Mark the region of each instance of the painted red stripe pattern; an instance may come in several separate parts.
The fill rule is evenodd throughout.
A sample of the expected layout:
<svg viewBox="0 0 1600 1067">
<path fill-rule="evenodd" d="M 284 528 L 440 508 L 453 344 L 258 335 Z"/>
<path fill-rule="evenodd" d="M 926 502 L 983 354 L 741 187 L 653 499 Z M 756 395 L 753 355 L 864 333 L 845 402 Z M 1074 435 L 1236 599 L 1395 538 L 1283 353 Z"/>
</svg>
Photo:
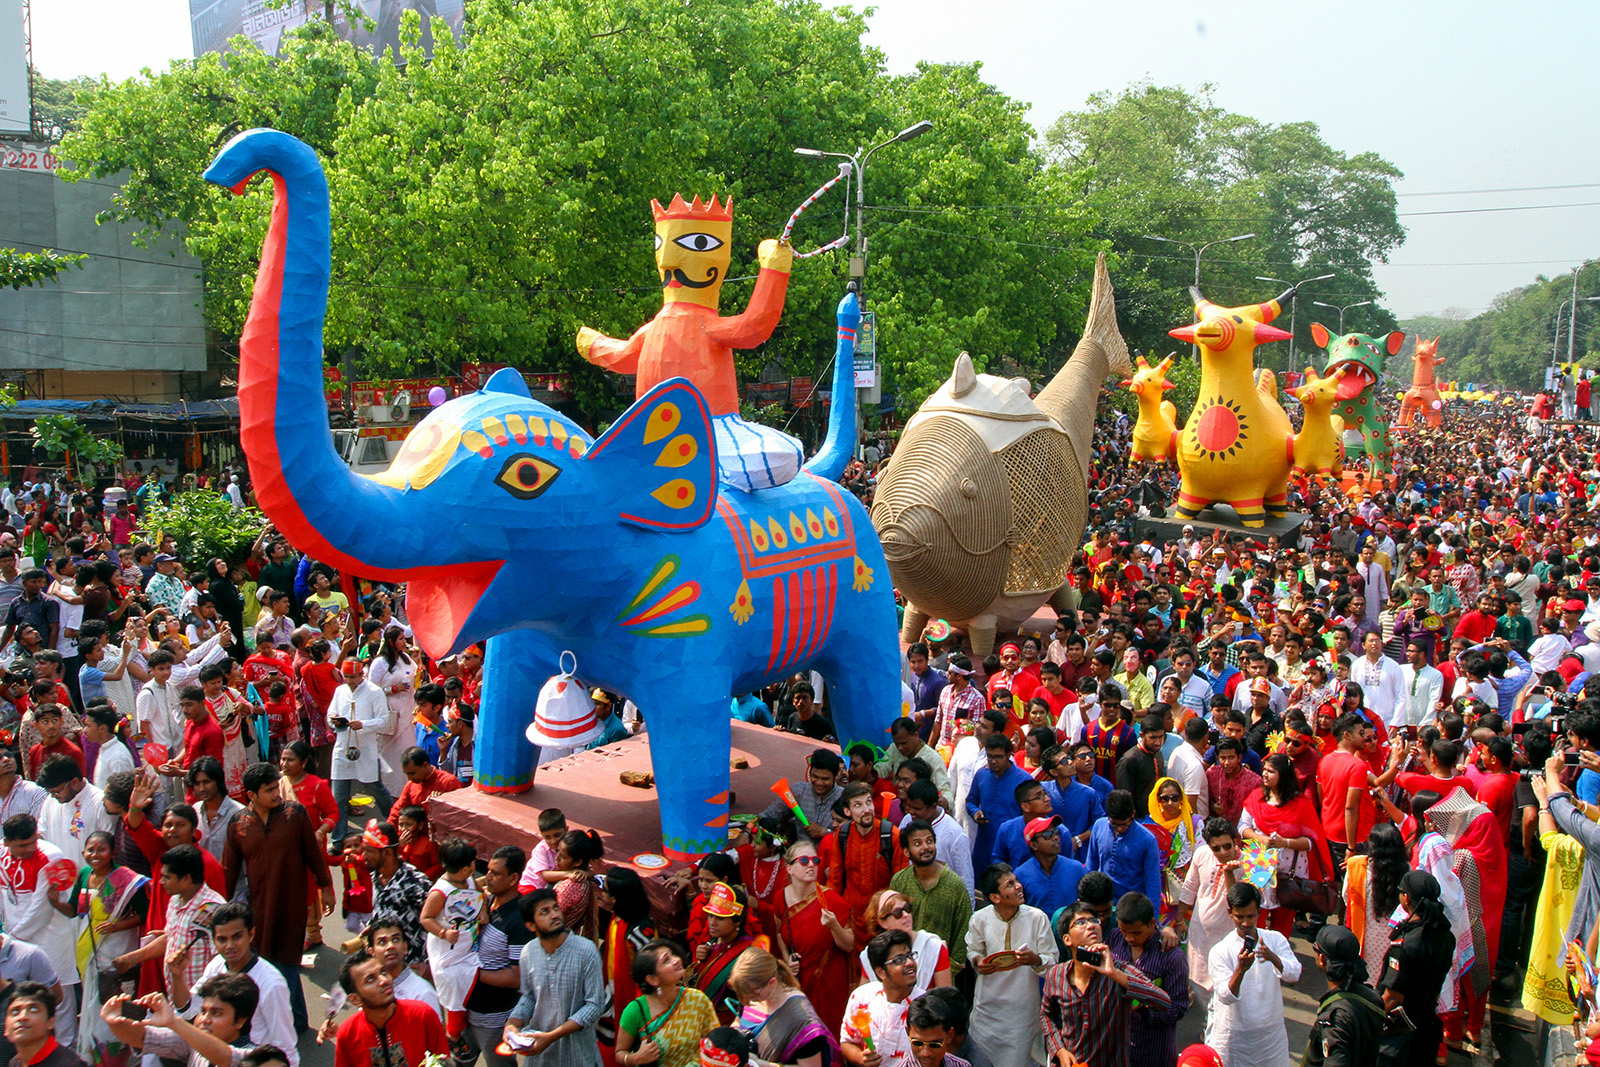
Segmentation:
<svg viewBox="0 0 1600 1067">
<path fill-rule="evenodd" d="M 784 669 L 816 654 L 826 643 L 831 627 L 838 589 L 838 569 L 830 564 L 773 578 L 773 633 L 766 669 L 768 673 Z"/>
</svg>

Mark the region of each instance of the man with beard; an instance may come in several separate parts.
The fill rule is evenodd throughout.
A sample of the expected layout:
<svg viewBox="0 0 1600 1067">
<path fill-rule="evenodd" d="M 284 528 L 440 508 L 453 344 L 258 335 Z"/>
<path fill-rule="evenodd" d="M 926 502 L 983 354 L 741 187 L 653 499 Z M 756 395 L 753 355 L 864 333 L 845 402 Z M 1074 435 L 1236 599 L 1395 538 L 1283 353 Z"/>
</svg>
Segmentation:
<svg viewBox="0 0 1600 1067">
<path fill-rule="evenodd" d="M 227 877 L 228 894 L 231 899 L 243 873 L 250 888 L 250 900 L 258 919 L 253 933 L 255 948 L 282 973 L 288 984 L 296 1028 L 307 1026 L 307 1012 L 300 977 L 300 958 L 303 951 L 308 879 L 319 885 L 324 915 L 333 914 L 334 898 L 326 861 L 317 839 L 315 823 L 301 804 L 283 801 L 279 768 L 263 761 L 246 769 L 243 785 L 249 805 L 227 826 L 223 862 Z"/>
<path fill-rule="evenodd" d="M 965 937 L 972 910 L 972 895 L 962 879 L 937 858 L 938 839 L 933 826 L 920 819 L 912 819 L 901 828 L 901 837 L 910 865 L 895 874 L 890 881 L 890 888 L 905 897 L 911 903 L 913 928 L 930 932 L 941 938 L 947 946 L 953 972 L 959 972 L 966 964 Z"/>
<path fill-rule="evenodd" d="M 543 888 L 522 897 L 520 904 L 523 920 L 537 938 L 524 946 L 519 960 L 521 998 L 510 1013 L 503 1033 L 507 1045 L 525 1054 L 529 1067 L 598 1067 L 600 1061 L 594 1027 L 602 1012 L 605 990 L 601 957 L 595 945 L 586 938 L 573 936 L 565 924 L 554 889 Z"/>
</svg>

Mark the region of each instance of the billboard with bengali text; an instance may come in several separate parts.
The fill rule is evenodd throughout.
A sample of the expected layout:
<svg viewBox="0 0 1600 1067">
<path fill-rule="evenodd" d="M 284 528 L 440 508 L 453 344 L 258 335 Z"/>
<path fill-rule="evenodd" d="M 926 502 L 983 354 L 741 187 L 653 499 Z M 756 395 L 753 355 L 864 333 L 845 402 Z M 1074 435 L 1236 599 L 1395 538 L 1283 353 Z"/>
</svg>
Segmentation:
<svg viewBox="0 0 1600 1067">
<path fill-rule="evenodd" d="M 242 34 L 263 50 L 276 55 L 284 34 L 314 18 L 322 18 L 324 0 L 293 0 L 279 7 L 269 6 L 265 0 L 190 0 L 192 38 L 195 55 L 229 50 L 229 40 Z M 366 19 L 353 21 L 341 10 L 335 14 L 334 23 L 339 35 L 378 54 L 389 48 L 398 50 L 402 16 L 411 9 L 422 15 L 422 46 L 432 52 L 431 20 L 435 17 L 442 18 L 458 39 L 464 24 L 465 0 L 354 0 L 353 5 Z M 21 0 L 0 0 L 1 6 Z"/>
<path fill-rule="evenodd" d="M 25 25 L 23 0 L 0 0 L 0 134 L 27 134 L 31 128 L 29 81 L 26 57 Z"/>
</svg>

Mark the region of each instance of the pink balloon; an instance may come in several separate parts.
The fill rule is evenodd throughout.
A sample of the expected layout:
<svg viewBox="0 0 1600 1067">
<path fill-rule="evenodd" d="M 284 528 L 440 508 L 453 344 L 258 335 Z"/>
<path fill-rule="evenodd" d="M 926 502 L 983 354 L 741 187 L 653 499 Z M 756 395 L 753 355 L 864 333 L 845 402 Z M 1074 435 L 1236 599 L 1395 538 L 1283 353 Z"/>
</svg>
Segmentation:
<svg viewBox="0 0 1600 1067">
<path fill-rule="evenodd" d="M 448 400 L 448 395 L 445 389 L 440 386 L 434 386 L 429 390 L 428 399 L 431 406 L 438 407 L 444 404 Z"/>
<path fill-rule="evenodd" d="M 1442 408 L 1442 401 L 1436 400 L 1431 403 L 1432 410 L 1438 410 Z"/>
</svg>

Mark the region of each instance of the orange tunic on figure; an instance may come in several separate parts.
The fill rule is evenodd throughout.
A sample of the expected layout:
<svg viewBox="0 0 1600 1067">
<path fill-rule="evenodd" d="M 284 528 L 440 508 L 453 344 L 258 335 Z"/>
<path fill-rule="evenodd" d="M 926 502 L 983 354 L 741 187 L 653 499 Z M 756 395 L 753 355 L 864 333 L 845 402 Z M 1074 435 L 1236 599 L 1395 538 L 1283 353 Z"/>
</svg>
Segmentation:
<svg viewBox="0 0 1600 1067">
<path fill-rule="evenodd" d="M 760 272 L 747 310 L 738 316 L 720 317 L 715 308 L 693 303 L 671 302 L 625 341 L 596 336 L 587 356 L 591 362 L 623 374 L 636 374 L 636 396 L 640 396 L 661 382 L 676 377 L 688 378 L 704 393 L 712 415 L 736 414 L 740 409 L 732 350 L 754 348 L 768 340 L 782 315 L 789 272 L 763 268 Z"/>
</svg>

